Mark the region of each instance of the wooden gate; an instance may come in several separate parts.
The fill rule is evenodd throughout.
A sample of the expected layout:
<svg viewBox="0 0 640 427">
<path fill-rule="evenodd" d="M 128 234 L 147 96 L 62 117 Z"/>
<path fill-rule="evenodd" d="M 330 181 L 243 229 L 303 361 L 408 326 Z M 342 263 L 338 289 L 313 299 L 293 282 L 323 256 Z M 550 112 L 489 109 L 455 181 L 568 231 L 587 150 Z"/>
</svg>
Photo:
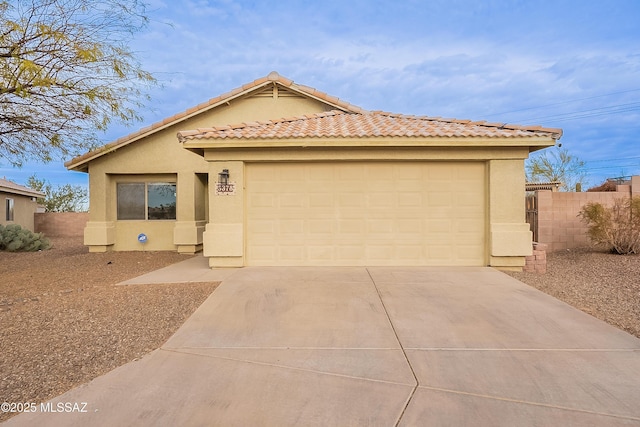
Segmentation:
<svg viewBox="0 0 640 427">
<path fill-rule="evenodd" d="M 526 222 L 530 225 L 530 229 L 533 234 L 533 241 L 536 242 L 538 241 L 538 207 L 537 192 L 532 193 L 534 194 L 527 195 L 525 199 L 526 209 Z"/>
</svg>

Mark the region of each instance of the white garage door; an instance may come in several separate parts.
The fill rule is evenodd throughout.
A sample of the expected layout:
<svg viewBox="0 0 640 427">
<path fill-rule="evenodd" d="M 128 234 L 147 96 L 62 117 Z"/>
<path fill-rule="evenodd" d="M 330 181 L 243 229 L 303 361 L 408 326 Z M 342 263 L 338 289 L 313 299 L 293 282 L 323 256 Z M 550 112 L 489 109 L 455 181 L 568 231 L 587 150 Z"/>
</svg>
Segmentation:
<svg viewBox="0 0 640 427">
<path fill-rule="evenodd" d="M 248 164 L 246 168 L 247 220 L 246 261 L 248 265 L 460 265 L 485 265 L 485 210 L 486 201 L 484 164 L 475 162 L 446 163 L 442 162 L 349 162 L 345 163 L 264 163 Z"/>
</svg>

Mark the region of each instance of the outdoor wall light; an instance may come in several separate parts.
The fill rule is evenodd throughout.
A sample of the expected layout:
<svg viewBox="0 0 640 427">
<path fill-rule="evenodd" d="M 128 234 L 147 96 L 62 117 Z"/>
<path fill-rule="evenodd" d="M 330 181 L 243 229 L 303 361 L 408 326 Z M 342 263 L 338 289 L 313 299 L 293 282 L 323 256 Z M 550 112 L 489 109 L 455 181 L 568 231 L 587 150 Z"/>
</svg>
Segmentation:
<svg viewBox="0 0 640 427">
<path fill-rule="evenodd" d="M 223 169 L 218 175 L 218 183 L 220 184 L 227 185 L 229 181 L 229 170 L 227 169 Z"/>
</svg>

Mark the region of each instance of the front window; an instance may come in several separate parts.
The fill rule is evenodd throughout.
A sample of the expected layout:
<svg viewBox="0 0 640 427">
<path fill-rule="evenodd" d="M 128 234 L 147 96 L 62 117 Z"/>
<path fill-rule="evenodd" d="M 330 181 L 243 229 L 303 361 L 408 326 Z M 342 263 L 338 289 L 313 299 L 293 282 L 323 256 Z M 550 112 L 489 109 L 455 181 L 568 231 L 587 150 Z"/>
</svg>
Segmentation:
<svg viewBox="0 0 640 427">
<path fill-rule="evenodd" d="M 14 199 L 10 198 L 6 198 L 5 207 L 6 217 L 6 221 L 14 221 Z"/>
<path fill-rule="evenodd" d="M 118 220 L 176 220 L 176 184 L 167 182 L 136 182 L 134 183 L 117 183 L 117 214 Z"/>
</svg>

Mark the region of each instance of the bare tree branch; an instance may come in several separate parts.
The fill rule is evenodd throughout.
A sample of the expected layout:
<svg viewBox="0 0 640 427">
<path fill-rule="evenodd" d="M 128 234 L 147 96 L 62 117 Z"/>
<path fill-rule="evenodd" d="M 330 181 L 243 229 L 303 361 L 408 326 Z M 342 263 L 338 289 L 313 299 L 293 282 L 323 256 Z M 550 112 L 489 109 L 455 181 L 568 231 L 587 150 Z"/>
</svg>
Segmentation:
<svg viewBox="0 0 640 427">
<path fill-rule="evenodd" d="M 0 156 L 16 166 L 32 157 L 46 161 L 56 156 L 78 155 L 97 144 L 97 132 L 105 130 L 112 121 L 127 123 L 139 120 L 138 110 L 148 98 L 144 91 L 156 82 L 151 74 L 143 70 L 128 46 L 131 36 L 146 25 L 146 5 L 140 0 L 21 0 L 16 3 L 0 0 Z"/>
</svg>

